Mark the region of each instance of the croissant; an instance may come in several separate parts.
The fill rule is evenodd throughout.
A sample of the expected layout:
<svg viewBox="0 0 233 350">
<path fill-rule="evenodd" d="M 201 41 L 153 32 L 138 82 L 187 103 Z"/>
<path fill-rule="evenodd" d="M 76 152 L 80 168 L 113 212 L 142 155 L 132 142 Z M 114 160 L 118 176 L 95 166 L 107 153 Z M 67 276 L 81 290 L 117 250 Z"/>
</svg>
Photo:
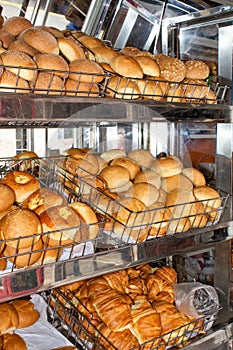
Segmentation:
<svg viewBox="0 0 233 350">
<path fill-rule="evenodd" d="M 95 294 L 99 292 L 101 293 L 107 290 L 111 289 L 107 281 L 104 277 L 97 277 L 89 280 L 87 287 L 87 297 L 91 297 L 94 292 Z"/>
<path fill-rule="evenodd" d="M 159 277 L 163 280 L 169 282 L 167 283 L 173 284 L 177 283 L 177 274 L 175 270 L 172 267 L 165 265 L 155 270 L 154 274 Z"/>
<path fill-rule="evenodd" d="M 155 299 L 158 300 L 163 300 L 167 301 L 171 303 L 174 303 L 175 299 L 174 289 L 172 285 L 167 284 L 165 285 L 163 290 L 157 294 Z"/>
<path fill-rule="evenodd" d="M 116 290 L 121 293 L 124 293 L 125 289 L 125 287 L 128 283 L 129 279 L 129 277 L 126 270 L 120 270 L 122 271 L 117 271 L 112 273 L 106 274 L 104 276 L 111 288 L 115 289 Z"/>
<path fill-rule="evenodd" d="M 145 283 L 148 293 L 148 299 L 151 301 L 155 300 L 157 296 L 160 292 L 165 291 L 168 286 L 169 286 L 168 283 L 163 280 L 154 274 L 151 274 L 146 278 Z"/>
<path fill-rule="evenodd" d="M 153 268 L 150 266 L 152 265 L 150 265 L 146 263 L 146 264 L 141 265 L 135 268 L 137 272 L 138 270 L 139 272 L 139 274 L 141 278 L 145 279 L 148 275 L 153 273 Z"/>
<path fill-rule="evenodd" d="M 101 337 L 101 344 L 107 349 L 109 346 L 109 341 L 116 349 L 120 350 L 124 350 L 133 348 L 139 345 L 139 344 L 135 336 L 131 333 L 129 329 L 126 329 L 122 331 L 118 332 L 114 332 L 103 323 L 101 323 L 97 328 L 104 337 Z"/>
<path fill-rule="evenodd" d="M 145 280 L 139 277 L 137 277 L 132 279 L 131 279 L 128 284 L 125 288 L 125 292 L 133 299 L 138 295 L 142 295 L 147 293 L 147 289 L 146 287 Z"/>
</svg>

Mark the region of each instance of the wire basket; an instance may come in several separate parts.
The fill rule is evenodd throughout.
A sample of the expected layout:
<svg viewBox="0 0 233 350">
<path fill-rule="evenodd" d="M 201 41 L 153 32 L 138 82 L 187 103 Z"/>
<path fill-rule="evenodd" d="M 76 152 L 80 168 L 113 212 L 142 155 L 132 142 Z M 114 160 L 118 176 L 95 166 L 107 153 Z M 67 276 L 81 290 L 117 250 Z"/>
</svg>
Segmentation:
<svg viewBox="0 0 233 350">
<path fill-rule="evenodd" d="M 54 263 L 86 255 L 93 255 L 95 250 L 100 232 L 103 225 L 103 219 L 98 215 L 98 222 L 89 225 L 81 221 L 79 225 L 68 228 L 58 227 L 51 231 L 36 233 L 32 232 L 32 234 L 25 236 L 5 239 L 1 237 L 0 244 L 1 248 L 0 262 L 5 262 L 6 266 L 0 275 L 4 275 L 25 267 L 35 267 L 50 263 Z M 78 195 L 69 188 L 65 187 L 56 170 L 56 164 L 64 157 L 49 157 L 47 158 L 36 158 L 16 160 L 12 158 L 0 159 L 0 180 L 7 174 L 12 171 L 21 172 L 25 172 L 34 176 L 39 180 L 40 185 L 40 189 L 46 189 L 58 195 L 61 200 L 61 205 L 68 205 L 70 203 L 78 201 Z M 95 238 L 90 238 L 89 234 L 93 229 L 96 235 Z M 22 208 L 20 203 L 12 209 Z M 25 239 L 29 242 L 26 246 Z"/>
<path fill-rule="evenodd" d="M 220 221 L 226 207 L 229 196 L 230 195 L 218 189 L 219 197 L 205 200 L 193 201 L 180 204 L 175 204 L 171 206 L 155 207 L 152 209 L 145 209 L 136 211 L 131 208 L 132 198 L 130 197 L 123 200 L 115 199 L 112 193 L 106 189 L 105 184 L 101 178 L 92 174 L 79 166 L 76 170 L 77 173 L 82 175 L 74 175 L 63 169 L 61 165 L 59 164 L 62 181 L 70 188 L 76 192 L 81 201 L 88 203 L 94 210 L 100 213 L 105 217 L 104 232 L 112 238 L 116 238 L 125 243 L 138 243 L 147 240 L 185 232 L 192 230 L 200 230 L 206 227 L 213 226 Z M 218 202 L 218 208 L 214 205 Z"/>
</svg>

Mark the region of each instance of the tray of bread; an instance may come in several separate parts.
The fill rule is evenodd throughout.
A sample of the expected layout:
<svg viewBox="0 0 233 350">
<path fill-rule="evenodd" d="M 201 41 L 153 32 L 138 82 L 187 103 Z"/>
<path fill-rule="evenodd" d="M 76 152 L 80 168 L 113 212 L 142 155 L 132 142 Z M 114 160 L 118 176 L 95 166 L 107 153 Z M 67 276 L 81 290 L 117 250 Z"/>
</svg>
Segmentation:
<svg viewBox="0 0 233 350">
<path fill-rule="evenodd" d="M 62 157 L 39 158 L 34 152 L 24 152 L 14 157 L 0 160 L 0 187 L 1 191 L 0 210 L 0 264 L 1 276 L 22 268 L 38 267 L 48 263 L 54 263 L 85 255 L 93 254 L 103 222 L 102 218 L 86 203 L 80 202 L 77 194 L 61 182 L 56 171 L 56 164 Z"/>
<path fill-rule="evenodd" d="M 219 222 L 225 209 L 229 196 L 228 194 L 208 184 L 203 173 L 199 169 L 185 166 L 179 157 L 168 155 L 162 155 L 162 157 L 154 157 L 148 149 L 134 149 L 127 154 L 123 151 L 118 149 L 111 149 L 100 154 L 84 149 L 70 148 L 67 152 L 67 157 L 64 162 L 58 164 L 63 182 L 78 194 L 82 201 L 87 203 L 95 210 L 105 216 L 104 231 L 113 238 L 117 238 L 121 241 L 128 243 L 136 243 L 151 239 L 189 231 L 195 229 L 202 229 L 208 226 L 212 226 Z"/>
<path fill-rule="evenodd" d="M 88 97 L 103 97 L 132 100 L 146 100 L 209 104 L 224 103 L 230 99 L 230 84 L 220 78 L 207 62 L 196 60 L 183 61 L 177 58 L 160 53 L 155 55 L 147 51 L 142 51 L 133 47 L 126 47 L 120 51 L 111 47 L 104 41 L 79 31 L 64 31 L 48 26 L 36 26 L 24 17 L 12 17 L 4 20 L 0 33 L 0 39 L 2 43 L 0 50 L 0 92 L 52 95 Z"/>
<path fill-rule="evenodd" d="M 84 281 L 77 282 L 52 290 L 48 300 L 48 311 L 51 316 L 51 320 L 59 324 L 61 329 L 65 329 L 73 339 L 74 344 L 78 343 L 82 345 L 84 349 L 115 349 L 119 350 L 144 349 L 156 349 L 163 350 L 176 347 L 181 348 L 199 336 L 203 336 L 211 328 L 219 310 L 218 299 L 214 311 L 193 316 L 189 313 L 182 312 L 177 308 L 174 290 L 174 286 L 178 285 L 176 271 L 171 267 L 167 265 L 152 268 L 149 263 L 135 267 L 110 273 Z M 209 304 L 213 304 L 213 299 L 209 298 Z M 201 285 L 204 290 L 205 285 Z"/>
</svg>

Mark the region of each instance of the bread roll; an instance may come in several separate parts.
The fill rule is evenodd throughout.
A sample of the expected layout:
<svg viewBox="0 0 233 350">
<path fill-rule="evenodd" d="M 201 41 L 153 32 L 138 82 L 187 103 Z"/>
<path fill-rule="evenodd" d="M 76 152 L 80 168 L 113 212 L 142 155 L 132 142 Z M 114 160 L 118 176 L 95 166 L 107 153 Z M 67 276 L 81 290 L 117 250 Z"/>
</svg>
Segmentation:
<svg viewBox="0 0 233 350">
<path fill-rule="evenodd" d="M 33 48 L 23 41 L 19 39 L 18 39 L 16 40 L 15 40 L 9 44 L 8 49 L 11 50 L 21 51 L 27 54 L 32 57 L 38 53 L 38 51 Z"/>
<path fill-rule="evenodd" d="M 199 170 L 195 168 L 184 168 L 182 172 L 186 177 L 190 179 L 195 187 L 204 186 L 206 185 L 206 181 L 203 173 Z"/>
<path fill-rule="evenodd" d="M 44 53 L 48 53 L 59 54 L 59 47 L 56 38 L 50 33 L 46 30 L 41 29 L 41 28 L 32 27 L 27 29 L 26 29 L 20 33 L 19 38 L 26 42 L 29 45 L 39 52 Z"/>
<path fill-rule="evenodd" d="M 133 58 L 138 62 L 138 63 L 143 71 L 143 74 L 155 77 L 159 77 L 160 75 L 160 69 L 156 61 L 152 59 L 153 58 L 146 56 L 142 56 L 138 55 Z"/>
<path fill-rule="evenodd" d="M 164 77 L 164 80 L 172 81 L 173 82 L 180 82 L 185 78 L 186 74 L 186 67 L 184 63 L 180 59 L 171 57 L 165 55 L 161 55 L 156 57 L 160 70 L 160 74 L 163 79 Z"/>
<path fill-rule="evenodd" d="M 51 72 L 40 71 L 37 76 L 36 80 L 31 86 L 32 92 L 35 94 L 58 95 L 60 95 L 64 94 L 64 87 L 65 83 L 63 79 L 59 76 Z"/>
<path fill-rule="evenodd" d="M 7 184 L 0 183 L 0 194 L 1 192 L 0 201 L 0 212 L 2 212 L 6 210 L 10 207 L 11 207 L 14 202 L 15 202 L 16 198 L 15 193 L 12 188 L 6 185 Z"/>
<path fill-rule="evenodd" d="M 57 75 L 61 77 L 61 78 L 65 78 L 68 76 L 69 66 L 68 64 L 62 56 L 54 54 L 48 53 L 42 53 L 34 56 L 34 61 L 35 61 L 38 68 L 44 70 L 42 69 L 47 69 L 53 71 L 55 75 Z"/>
<path fill-rule="evenodd" d="M 99 171 L 99 164 L 97 159 L 95 155 L 90 152 L 89 152 L 82 154 L 75 154 L 72 156 L 68 157 L 65 164 L 67 170 L 71 173 L 75 175 L 77 175 L 81 177 L 93 177 L 93 175 L 96 175 Z"/>
<path fill-rule="evenodd" d="M 1 339 L 2 343 L 2 349 L 7 350 L 26 350 L 28 349 L 26 344 L 22 337 L 19 335 L 15 333 L 9 334 L 11 333 L 7 333 L 7 334 L 2 335 Z"/>
<path fill-rule="evenodd" d="M 120 157 L 125 157 L 126 155 L 125 151 L 118 149 L 112 149 L 108 150 L 104 152 L 99 156 L 104 159 L 106 163 L 110 163 L 113 159 Z"/>
<path fill-rule="evenodd" d="M 83 96 L 94 97 L 98 97 L 100 94 L 100 90 L 97 84 L 96 83 L 80 82 L 71 79 L 67 79 L 65 83 L 65 95 L 68 96 L 77 96 L 81 97 Z"/>
<path fill-rule="evenodd" d="M 13 73 L 28 81 L 33 81 L 35 80 L 37 75 L 36 64 L 32 58 L 27 54 L 21 51 L 11 50 L 7 50 L 1 54 L 1 58 L 3 63 L 6 67 L 5 68 L 12 73 Z M 20 67 L 25 67 L 29 69 L 24 69 Z M 15 67 L 9 67 L 11 66 L 17 66 Z"/>
<path fill-rule="evenodd" d="M 0 335 L 1 335 L 12 332 L 18 327 L 19 319 L 17 311 L 10 303 L 9 303 L 4 302 L 0 304 Z"/>
<path fill-rule="evenodd" d="M 127 157 L 120 157 L 113 159 L 110 164 L 112 166 L 116 165 L 120 165 L 126 168 L 130 173 L 130 179 L 133 180 L 137 175 L 140 171 L 140 167 L 138 163 L 131 159 Z"/>
<path fill-rule="evenodd" d="M 209 75 L 210 74 L 210 70 L 207 64 L 204 62 L 200 60 L 189 60 L 185 62 L 186 70 L 186 76 L 184 76 L 188 79 L 201 79 L 205 80 Z"/>
<path fill-rule="evenodd" d="M 32 244 L 37 242 L 40 238 L 40 233 L 42 233 L 42 229 L 40 221 L 37 215 L 33 212 L 27 209 L 18 208 L 10 212 L 6 215 L 0 220 L 0 228 L 2 232 L 4 239 L 10 241 L 7 241 L 7 245 L 11 247 L 20 249 L 22 248 L 31 247 Z"/>
<path fill-rule="evenodd" d="M 0 31 L 0 42 L 2 43 L 2 47 L 5 49 L 8 49 L 10 44 L 15 40 L 15 37 L 10 33 L 2 29 Z"/>
<path fill-rule="evenodd" d="M 112 76 L 108 81 L 106 90 L 107 94 L 107 97 L 117 98 L 128 99 L 136 99 L 140 97 L 140 90 L 136 82 L 130 79 L 125 78 L 121 78 L 117 76 Z"/>
<path fill-rule="evenodd" d="M 40 188 L 40 184 L 38 179 L 33 175 L 24 171 L 15 171 L 13 170 L 9 172 L 2 178 L 1 183 L 5 184 L 12 188 L 14 190 L 16 198 L 16 202 L 18 203 L 22 203 L 28 196 Z"/>
<path fill-rule="evenodd" d="M 157 188 L 153 185 L 148 183 L 144 183 L 142 182 L 140 183 L 135 183 L 133 186 L 132 193 L 132 197 L 139 199 L 141 201 L 148 207 L 157 201 L 159 197 L 159 192 Z"/>
<path fill-rule="evenodd" d="M 50 246 L 45 244 L 45 249 L 43 250 L 41 255 L 39 259 L 35 262 L 33 266 L 39 266 L 51 263 L 55 263 L 55 262 L 59 261 L 63 251 L 63 248 L 61 247 L 57 248 L 51 247 Z M 57 246 L 61 244 L 52 240 L 52 244 L 57 245 Z"/>
<path fill-rule="evenodd" d="M 88 35 L 84 34 L 84 35 L 79 36 L 78 41 L 84 45 L 86 47 L 92 50 L 93 49 L 96 47 L 101 46 L 106 44 L 101 40 L 97 38 L 90 35 Z"/>
<path fill-rule="evenodd" d="M 150 222 L 150 229 L 149 234 L 152 236 L 156 236 L 156 237 L 165 235 L 167 231 L 167 228 L 169 224 L 169 220 L 171 219 L 172 214 L 170 209 L 168 208 L 164 208 L 164 206 L 162 202 L 156 202 L 147 208 L 150 210 L 150 217 L 151 215 Z"/>
<path fill-rule="evenodd" d="M 29 300 L 19 299 L 17 299 L 10 302 L 10 303 L 17 311 L 19 318 L 19 322 L 17 328 L 23 328 L 28 327 L 32 325 L 39 319 L 40 315 L 39 311 L 34 308 L 34 304 Z"/>
<path fill-rule="evenodd" d="M 86 57 L 83 48 L 78 43 L 78 42 L 70 38 L 66 38 L 65 37 L 61 38 L 58 38 L 57 40 L 60 51 L 64 57 L 69 61 L 67 62 L 71 62 L 77 59 L 84 58 Z"/>
<path fill-rule="evenodd" d="M 8 71 L 4 71 L 0 78 L 0 86 L 1 92 L 8 92 L 13 93 L 11 92 L 22 93 L 30 93 L 29 82 Z"/>
<path fill-rule="evenodd" d="M 2 26 L 2 28 L 16 37 L 17 36 L 23 31 L 28 28 L 32 27 L 32 23 L 27 18 L 18 16 L 14 16 L 6 19 L 5 20 Z"/>
<path fill-rule="evenodd" d="M 141 50 L 136 47 L 128 46 L 125 47 L 120 50 L 120 52 L 121 54 L 129 56 L 134 57 L 141 54 Z"/>
<path fill-rule="evenodd" d="M 185 190 L 190 191 L 193 189 L 193 183 L 185 176 L 181 173 L 179 174 L 178 174 L 164 178 L 163 178 L 161 186 L 161 188 L 167 192 L 169 192 L 176 188 L 181 188 Z"/>
<path fill-rule="evenodd" d="M 131 78 L 139 78 L 139 79 L 143 78 L 143 71 L 140 66 L 135 59 L 129 56 L 123 55 L 121 54 L 111 59 L 109 63 L 111 68 L 117 73 L 122 76 L 124 77 Z"/>
<path fill-rule="evenodd" d="M 207 186 L 200 186 L 195 188 L 194 188 L 193 192 L 196 199 L 202 202 L 205 208 L 208 207 L 218 209 L 221 205 L 221 200 L 218 191 L 211 187 Z"/>
<path fill-rule="evenodd" d="M 178 102 L 176 103 L 182 102 L 186 102 L 186 100 L 184 96 L 184 89 L 181 85 L 175 84 L 171 84 L 166 94 L 167 98 L 166 97 L 167 102 Z"/>
<path fill-rule="evenodd" d="M 112 58 L 113 58 L 119 55 L 118 51 L 111 48 L 110 47 L 101 45 L 101 46 L 96 47 L 92 49 L 92 51 L 94 54 L 96 61 L 96 62 L 101 63 L 105 63 L 109 64 Z"/>
<path fill-rule="evenodd" d="M 124 167 L 120 165 L 114 165 L 112 166 L 108 166 L 103 169 L 100 173 L 99 176 L 104 179 L 105 183 L 106 182 L 109 189 L 113 188 L 116 189 L 127 184 L 130 180 L 130 174 L 129 170 Z"/>
<path fill-rule="evenodd" d="M 218 102 L 216 93 L 210 89 L 205 97 L 206 98 L 205 101 L 207 104 L 217 104 Z"/>
<path fill-rule="evenodd" d="M 69 64 L 69 68 L 70 72 L 69 74 L 69 78 L 74 80 L 77 81 L 83 82 L 96 83 L 101 82 L 104 78 L 104 72 L 101 66 L 97 63 L 88 59 L 84 58 L 80 58 L 73 61 Z"/>
<path fill-rule="evenodd" d="M 64 35 L 63 31 L 55 27 L 51 26 L 39 25 L 40 26 L 35 26 L 33 27 L 40 28 L 47 31 L 53 35 L 54 37 L 58 39 L 59 38 L 63 38 L 64 36 Z"/>
<path fill-rule="evenodd" d="M 193 203 L 189 214 L 189 219 L 190 223 L 193 228 L 201 228 L 206 226 L 208 221 L 208 216 L 206 212 L 205 211 L 204 205 L 202 204 L 203 203 L 198 201 Z"/>
<path fill-rule="evenodd" d="M 190 211 L 192 207 L 192 203 L 195 202 L 195 198 L 193 192 L 194 191 L 189 191 L 178 188 L 179 189 L 174 189 L 167 194 L 166 201 L 165 205 L 166 204 L 172 212 L 174 217 L 179 218 L 186 216 L 189 216 Z"/>
<path fill-rule="evenodd" d="M 133 150 L 128 153 L 128 157 L 131 159 L 135 160 L 141 167 L 145 168 L 149 168 L 151 165 L 154 159 L 154 158 L 150 151 L 149 150 L 141 149 L 136 149 L 134 150 Z"/>
<path fill-rule="evenodd" d="M 180 233 L 188 231 L 191 227 L 191 224 L 189 219 L 187 218 L 182 218 L 178 219 L 174 219 L 169 223 L 168 230 L 167 228 L 168 233 Z"/>
<path fill-rule="evenodd" d="M 166 156 L 168 157 L 163 157 L 155 159 L 151 164 L 150 168 L 162 177 L 164 178 L 179 174 L 181 173 L 183 169 L 183 165 L 181 161 L 177 158 L 172 156 Z"/>
<path fill-rule="evenodd" d="M 158 82 L 154 81 L 144 80 L 139 80 L 138 79 L 137 84 L 139 88 L 143 99 L 151 99 L 160 101 L 163 97 L 162 90 L 159 85 Z"/>
<path fill-rule="evenodd" d="M 195 103 L 195 99 L 201 99 L 206 98 L 204 97 L 208 95 L 208 92 L 210 89 L 205 81 L 194 79 L 184 79 L 181 85 L 181 86 L 183 90 L 183 95 L 186 99 L 190 99 L 191 103 L 193 100 Z"/>
<path fill-rule="evenodd" d="M 151 170 L 147 169 L 139 172 L 136 176 L 134 180 L 134 183 L 138 183 L 142 182 L 151 184 L 157 188 L 158 189 L 160 188 L 161 184 L 161 177 L 155 172 Z"/>
</svg>

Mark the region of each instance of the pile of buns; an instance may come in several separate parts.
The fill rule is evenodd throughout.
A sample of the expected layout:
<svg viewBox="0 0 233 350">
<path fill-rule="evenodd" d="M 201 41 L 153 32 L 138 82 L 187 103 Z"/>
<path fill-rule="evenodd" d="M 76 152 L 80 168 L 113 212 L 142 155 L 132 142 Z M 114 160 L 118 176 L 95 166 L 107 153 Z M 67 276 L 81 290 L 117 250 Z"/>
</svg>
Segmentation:
<svg viewBox="0 0 233 350">
<path fill-rule="evenodd" d="M 206 81 L 210 74 L 210 66 L 202 60 L 190 60 L 186 62 L 164 54 L 152 54 L 147 51 L 142 51 L 134 47 L 126 47 L 120 51 L 110 47 L 103 41 L 79 31 L 71 32 L 47 26 L 33 26 L 31 22 L 23 17 L 11 17 L 4 21 L 0 30 L 0 40 L 2 44 L 0 48 L 0 85 L 1 91 L 12 92 L 18 92 L 74 96 L 103 96 L 127 99 L 151 99 L 159 101 L 180 102 L 217 103 L 217 97 L 215 93 L 208 85 Z"/>
<path fill-rule="evenodd" d="M 11 262 L 15 268 L 20 268 L 54 262 L 60 259 L 63 249 L 67 248 L 70 249 L 70 255 L 78 243 L 94 240 L 97 236 L 99 231 L 99 221 L 95 212 L 88 204 L 80 202 L 76 202 L 51 188 L 43 187 L 37 177 L 24 167 L 24 162 L 20 161 L 20 165 L 24 170 L 12 170 L 3 175 L 0 181 L 1 198 L 0 199 L 0 269 L 5 270 L 7 266 L 7 261 Z M 20 158 L 25 157 L 25 164 L 29 165 L 25 155 L 20 154 Z"/>
<path fill-rule="evenodd" d="M 26 350 L 27 346 L 25 342 L 21 336 L 15 333 L 15 330 L 28 327 L 32 325 L 39 319 L 40 315 L 39 311 L 34 308 L 34 304 L 28 299 L 16 299 L 10 302 L 0 303 L 0 343 L 1 349 L 6 350 Z"/>
<path fill-rule="evenodd" d="M 204 175 L 200 170 L 192 167 L 186 167 L 178 157 L 172 155 L 159 157 L 154 157 L 149 150 L 141 149 L 136 149 L 127 153 L 118 149 L 111 149 L 99 154 L 87 149 L 71 148 L 65 152 L 68 156 L 62 167 L 76 179 L 77 188 L 83 200 L 87 202 L 106 216 L 105 230 L 112 232 L 123 240 L 140 242 L 149 238 L 162 236 L 173 233 L 185 232 L 192 228 L 202 228 L 215 222 L 219 219 L 222 202 L 219 192 L 215 189 L 207 185 Z"/>
<path fill-rule="evenodd" d="M 165 265 L 161 267 L 153 268 L 148 263 L 140 266 L 110 273 L 105 275 L 78 282 L 61 287 L 60 290 L 71 300 L 71 304 L 66 303 L 66 307 L 76 308 L 82 315 L 82 324 L 88 335 L 101 343 L 105 348 L 109 348 L 109 343 L 119 350 L 126 350 L 139 346 L 148 342 L 145 346 L 149 349 L 158 346 L 159 350 L 165 349 L 168 346 L 174 346 L 182 341 L 186 331 L 191 331 L 195 328 L 196 333 L 203 331 L 202 326 L 202 322 L 198 321 L 192 316 L 186 315 L 178 311 L 175 305 L 174 292 L 173 286 L 177 281 L 177 275 L 175 270 L 171 267 Z M 87 339 L 85 331 L 77 326 L 72 324 L 76 333 L 81 338 Z"/>
</svg>

